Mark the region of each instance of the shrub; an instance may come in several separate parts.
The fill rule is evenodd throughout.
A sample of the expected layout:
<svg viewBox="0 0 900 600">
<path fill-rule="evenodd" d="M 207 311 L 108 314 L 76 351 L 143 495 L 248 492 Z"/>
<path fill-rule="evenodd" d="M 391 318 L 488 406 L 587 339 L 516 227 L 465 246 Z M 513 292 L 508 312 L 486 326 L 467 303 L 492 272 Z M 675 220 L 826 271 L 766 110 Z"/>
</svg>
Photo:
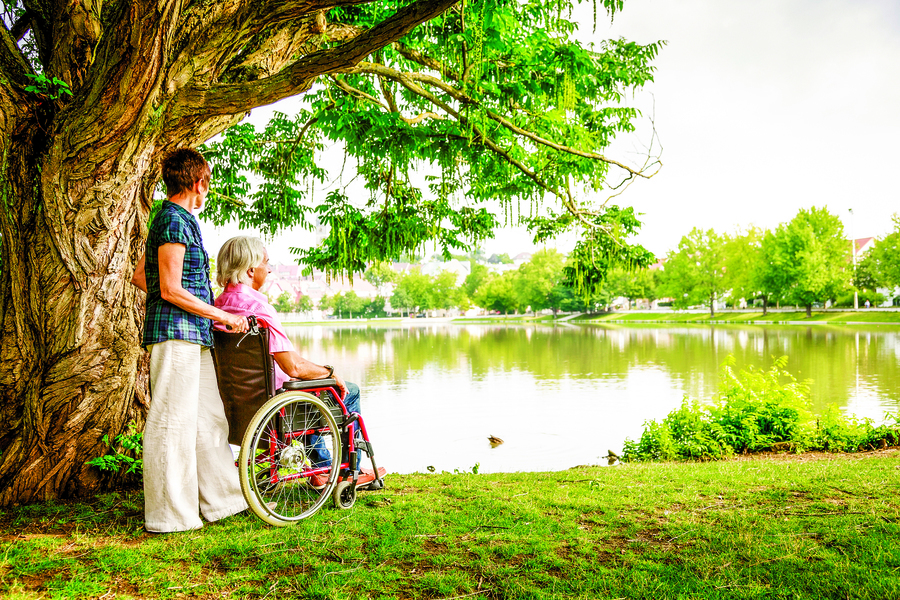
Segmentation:
<svg viewBox="0 0 900 600">
<path fill-rule="evenodd" d="M 810 402 L 810 381 L 800 382 L 785 370 L 787 357 L 777 358 L 769 370 L 749 369 L 734 373 L 734 357 L 728 356 L 720 372 L 719 392 L 710 407 L 685 398 L 681 406 L 660 422 L 648 421 L 638 443 L 626 438 L 622 458 L 626 461 L 665 460 L 711 460 L 724 458 L 734 454 L 789 449 L 798 452 L 805 450 L 848 451 L 881 447 L 900 442 L 900 414 L 892 416 L 894 423 L 875 426 L 872 421 L 849 418 L 832 406 L 820 419 L 814 420 L 808 409 Z"/>
<path fill-rule="evenodd" d="M 137 430 L 136 423 L 132 421 L 128 424 L 126 432 L 116 436 L 115 442 L 119 447 L 113 447 L 109 440 L 109 435 L 104 435 L 102 440 L 114 453 L 87 460 L 85 464 L 96 467 L 103 471 L 118 472 L 123 469 L 126 475 L 133 474 L 141 478 L 143 469 L 141 456 L 142 452 L 142 432 Z"/>
</svg>

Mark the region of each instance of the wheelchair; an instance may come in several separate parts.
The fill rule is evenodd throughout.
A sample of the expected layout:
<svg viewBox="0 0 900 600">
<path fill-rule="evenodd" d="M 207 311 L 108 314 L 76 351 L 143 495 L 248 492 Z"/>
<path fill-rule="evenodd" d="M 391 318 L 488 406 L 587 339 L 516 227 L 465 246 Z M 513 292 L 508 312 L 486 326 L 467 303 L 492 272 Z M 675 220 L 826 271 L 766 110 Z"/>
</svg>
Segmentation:
<svg viewBox="0 0 900 600">
<path fill-rule="evenodd" d="M 367 485 L 367 489 L 382 489 L 383 485 L 363 418 L 357 413 L 348 413 L 335 380 L 287 381 L 282 389 L 275 390 L 274 358 L 269 352 L 269 331 L 264 322 L 251 315 L 249 332 L 241 334 L 215 330 L 214 359 L 219 388 L 229 425 L 229 444 L 241 446 L 237 461 L 242 492 L 251 510 L 264 521 L 274 526 L 284 526 L 312 516 L 331 498 L 338 509 L 350 509 L 357 499 L 357 484 L 363 452 L 369 457 L 376 479 Z"/>
</svg>

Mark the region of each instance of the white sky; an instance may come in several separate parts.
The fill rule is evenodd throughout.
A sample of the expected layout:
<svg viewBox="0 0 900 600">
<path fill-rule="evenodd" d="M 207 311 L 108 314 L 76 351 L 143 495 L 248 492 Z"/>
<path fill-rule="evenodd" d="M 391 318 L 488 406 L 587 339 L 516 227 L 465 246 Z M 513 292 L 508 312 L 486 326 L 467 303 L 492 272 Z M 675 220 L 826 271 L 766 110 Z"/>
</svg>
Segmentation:
<svg viewBox="0 0 900 600">
<path fill-rule="evenodd" d="M 771 229 L 793 217 L 801 207 L 826 206 L 843 219 L 849 236 L 881 236 L 892 230 L 891 214 L 900 211 L 900 198 L 891 174 L 900 172 L 900 3 L 896 0 L 629 0 L 611 25 L 603 18 L 594 33 L 591 1 L 580 6 L 581 40 L 598 42 L 607 37 L 623 37 L 640 43 L 668 40 L 656 61 L 655 82 L 636 100 L 639 107 L 655 114 L 656 128 L 663 145 L 663 169 L 653 179 L 636 183 L 615 202 L 633 206 L 645 216 L 639 241 L 661 257 L 695 226 L 725 232 L 752 224 Z M 505 231 L 484 245 L 487 252 L 517 253 L 531 248 L 529 235 L 521 231 Z M 294 234 L 269 243 L 271 256 L 282 263 L 291 260 L 286 248 L 311 238 Z M 208 249 L 214 254 L 225 239 L 237 232 L 236 226 L 216 230 L 203 222 Z M 625 158 L 647 138 L 647 131 L 615 148 Z"/>
</svg>

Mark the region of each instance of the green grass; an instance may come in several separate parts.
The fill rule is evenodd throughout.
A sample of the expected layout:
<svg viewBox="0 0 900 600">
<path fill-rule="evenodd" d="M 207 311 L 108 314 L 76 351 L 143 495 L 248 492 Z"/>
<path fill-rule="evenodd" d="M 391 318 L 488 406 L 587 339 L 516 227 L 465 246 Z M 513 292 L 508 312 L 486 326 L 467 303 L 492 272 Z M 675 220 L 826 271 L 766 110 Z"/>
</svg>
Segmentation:
<svg viewBox="0 0 900 600">
<path fill-rule="evenodd" d="M 139 598 L 656 598 L 900 598 L 900 451 L 890 450 L 866 455 L 834 455 L 696 463 L 630 464 L 617 468 L 581 467 L 558 473 L 390 475 L 384 491 L 363 493 L 352 511 L 326 509 L 294 527 L 275 529 L 248 515 L 237 515 L 194 532 L 150 536 L 142 530 L 142 496 L 137 492 L 105 495 L 85 502 L 44 504 L 4 509 L 0 516 L 0 596 L 12 598 Z"/>
<path fill-rule="evenodd" d="M 365 324 L 394 324 L 403 322 L 401 318 L 359 318 L 351 319 L 334 319 L 310 321 L 290 321 L 282 323 L 282 325 L 314 325 L 323 326 L 321 325 L 331 326 L 350 325 L 357 326 Z"/>
<path fill-rule="evenodd" d="M 807 318 L 805 311 L 789 312 L 771 312 L 764 316 L 761 312 L 719 312 L 712 316 L 708 313 L 666 312 L 616 312 L 597 315 L 584 315 L 575 319 L 576 322 L 609 322 L 698 323 L 825 323 L 841 324 L 854 323 L 893 323 L 900 324 L 900 312 L 838 312 L 814 312 Z"/>
<path fill-rule="evenodd" d="M 470 323 L 491 324 L 504 323 L 502 324 L 515 323 L 519 324 L 539 322 L 544 323 L 551 323 L 557 319 L 552 315 L 540 315 L 536 316 L 530 315 L 511 315 L 509 316 L 495 315 L 483 317 L 460 317 L 452 319 L 453 323 Z"/>
</svg>

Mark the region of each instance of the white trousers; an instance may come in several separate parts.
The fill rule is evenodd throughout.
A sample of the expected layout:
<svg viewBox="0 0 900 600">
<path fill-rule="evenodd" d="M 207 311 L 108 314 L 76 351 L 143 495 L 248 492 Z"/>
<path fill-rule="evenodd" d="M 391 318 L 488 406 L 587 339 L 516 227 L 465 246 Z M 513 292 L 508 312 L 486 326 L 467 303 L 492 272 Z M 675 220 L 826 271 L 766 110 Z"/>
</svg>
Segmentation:
<svg viewBox="0 0 900 600">
<path fill-rule="evenodd" d="M 143 456 L 146 530 L 156 532 L 172 532 L 202 528 L 201 513 L 207 521 L 215 521 L 246 509 L 247 505 L 241 493 L 237 469 L 228 442 L 228 426 L 217 384 L 214 365 L 210 350 L 197 344 L 176 340 L 171 340 L 149 346 L 151 400 L 143 438 Z"/>
</svg>

